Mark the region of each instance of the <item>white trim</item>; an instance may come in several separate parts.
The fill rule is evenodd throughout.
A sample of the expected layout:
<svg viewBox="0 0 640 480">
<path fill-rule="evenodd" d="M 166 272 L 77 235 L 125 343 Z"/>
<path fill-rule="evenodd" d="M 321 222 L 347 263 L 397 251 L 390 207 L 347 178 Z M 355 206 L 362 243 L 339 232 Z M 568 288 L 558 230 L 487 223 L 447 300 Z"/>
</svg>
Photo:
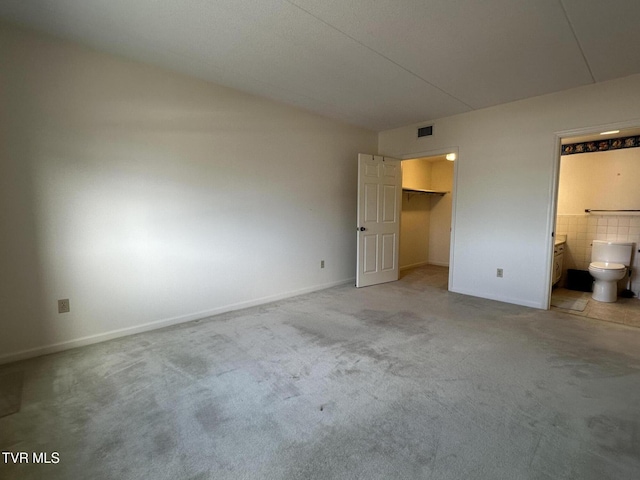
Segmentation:
<svg viewBox="0 0 640 480">
<path fill-rule="evenodd" d="M 471 291 L 464 289 L 451 289 L 452 292 L 465 295 L 491 300 L 522 306 L 545 310 L 546 310 L 546 306 L 541 303 L 523 299 L 507 297 L 496 295 L 490 294 L 485 292 Z"/>
<path fill-rule="evenodd" d="M 445 262 L 431 261 L 431 260 L 427 262 L 427 264 L 436 266 L 449 267 L 449 263 Z"/>
<path fill-rule="evenodd" d="M 562 138 L 582 136 L 600 133 L 600 132 L 609 130 L 622 129 L 636 128 L 640 127 L 640 118 L 634 119 L 625 121 L 600 125 L 584 127 L 568 130 L 554 132 L 558 137 Z"/>
<path fill-rule="evenodd" d="M 76 348 L 103 342 L 114 339 L 201 319 L 233 311 L 256 306 L 341 285 L 355 282 L 355 277 L 296 290 L 237 303 L 213 309 L 155 321 L 140 325 L 115 330 L 48 345 L 6 354 L 0 356 L 0 365 Z"/>
<path fill-rule="evenodd" d="M 441 156 L 450 153 L 456 153 L 456 160 L 458 157 L 458 146 L 451 146 L 449 147 L 441 148 L 432 150 L 406 154 L 402 155 L 397 155 L 394 157 L 402 160 L 419 159 L 417 158 L 430 157 Z"/>
<path fill-rule="evenodd" d="M 548 215 L 546 238 L 548 239 L 546 247 L 547 254 L 546 257 L 548 260 L 545 267 L 546 280 L 543 295 L 543 304 L 546 305 L 545 309 L 550 311 L 551 305 L 551 292 L 553 284 L 552 274 L 553 270 L 555 235 L 557 212 L 559 181 L 561 155 L 561 137 L 556 133 L 554 144 L 554 153 L 552 169 L 552 174 L 549 187 L 549 198 L 547 215 Z"/>
<path fill-rule="evenodd" d="M 436 266 L 449 267 L 449 263 L 443 262 L 425 261 L 403 266 L 400 267 L 400 271 L 423 266 L 432 265 Z"/>
<path fill-rule="evenodd" d="M 454 162 L 454 166 L 452 190 L 451 221 L 450 237 L 449 260 L 448 290 L 452 290 L 453 286 L 454 276 L 453 277 L 454 269 L 455 237 L 457 208 L 458 176 L 460 156 L 458 147 L 455 147 L 456 159 Z"/>
<path fill-rule="evenodd" d="M 430 263 L 426 261 L 423 262 L 420 262 L 408 265 L 402 266 L 400 266 L 400 271 L 406 270 L 408 269 L 415 268 L 427 265 Z"/>
</svg>

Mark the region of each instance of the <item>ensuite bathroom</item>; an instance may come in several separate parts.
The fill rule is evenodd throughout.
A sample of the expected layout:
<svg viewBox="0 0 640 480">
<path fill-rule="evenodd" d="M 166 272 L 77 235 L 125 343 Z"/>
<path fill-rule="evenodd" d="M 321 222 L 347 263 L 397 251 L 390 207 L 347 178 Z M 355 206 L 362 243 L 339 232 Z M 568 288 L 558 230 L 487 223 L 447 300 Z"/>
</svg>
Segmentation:
<svg viewBox="0 0 640 480">
<path fill-rule="evenodd" d="M 552 278 L 553 285 L 551 306 L 575 315 L 640 327 L 640 251 L 640 129 L 628 129 L 581 137 L 563 138 L 560 166 L 555 242 Z"/>
</svg>

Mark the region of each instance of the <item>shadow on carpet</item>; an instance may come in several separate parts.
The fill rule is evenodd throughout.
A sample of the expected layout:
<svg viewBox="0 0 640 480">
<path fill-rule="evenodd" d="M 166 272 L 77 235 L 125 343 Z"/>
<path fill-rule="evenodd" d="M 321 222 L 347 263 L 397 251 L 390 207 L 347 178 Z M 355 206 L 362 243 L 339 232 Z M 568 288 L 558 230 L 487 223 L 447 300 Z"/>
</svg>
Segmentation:
<svg viewBox="0 0 640 480">
<path fill-rule="evenodd" d="M 16 413 L 20 410 L 22 393 L 23 379 L 23 372 L 13 372 L 0 375 L 0 418 L 9 415 Z"/>
</svg>

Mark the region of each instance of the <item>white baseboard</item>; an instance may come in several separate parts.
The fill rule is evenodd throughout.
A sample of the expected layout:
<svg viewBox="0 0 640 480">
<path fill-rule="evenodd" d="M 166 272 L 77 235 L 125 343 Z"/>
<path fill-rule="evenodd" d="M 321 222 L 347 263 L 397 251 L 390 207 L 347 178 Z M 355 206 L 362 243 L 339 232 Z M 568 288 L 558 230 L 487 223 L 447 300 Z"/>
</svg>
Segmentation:
<svg viewBox="0 0 640 480">
<path fill-rule="evenodd" d="M 491 300 L 533 308 L 547 310 L 547 306 L 537 302 L 532 302 L 528 300 L 519 299 L 508 297 L 502 296 L 498 296 L 481 292 L 472 291 L 453 287 L 448 290 L 452 292 Z"/>
<path fill-rule="evenodd" d="M 265 304 L 284 299 L 349 283 L 355 284 L 355 277 L 347 279 L 314 286 L 228 305 L 209 310 L 189 314 L 150 322 L 144 324 L 106 332 L 48 345 L 6 354 L 0 356 L 0 365 L 18 361 L 98 343 L 122 337 L 145 332 L 209 317 L 233 311 Z"/>
<path fill-rule="evenodd" d="M 411 265 L 400 266 L 400 271 L 404 270 L 418 267 L 427 265 L 429 263 L 427 262 L 418 262 L 420 263 L 409 264 Z"/>
<path fill-rule="evenodd" d="M 429 261 L 428 264 L 432 265 L 445 267 L 449 267 L 449 262 L 445 262 Z"/>
<path fill-rule="evenodd" d="M 400 271 L 413 268 L 429 265 L 441 266 L 445 267 L 449 267 L 449 263 L 447 262 L 436 262 L 428 261 L 426 262 L 421 262 L 403 266 L 399 267 Z"/>
</svg>

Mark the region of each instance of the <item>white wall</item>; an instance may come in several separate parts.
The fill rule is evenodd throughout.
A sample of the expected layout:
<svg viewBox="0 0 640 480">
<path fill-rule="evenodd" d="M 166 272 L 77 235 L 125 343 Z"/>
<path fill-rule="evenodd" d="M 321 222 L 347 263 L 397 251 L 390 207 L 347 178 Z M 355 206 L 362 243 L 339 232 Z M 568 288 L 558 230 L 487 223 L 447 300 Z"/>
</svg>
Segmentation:
<svg viewBox="0 0 640 480">
<path fill-rule="evenodd" d="M 636 120 L 640 126 L 640 74 L 620 79 L 436 120 L 432 137 L 416 138 L 418 124 L 379 133 L 379 152 L 384 155 L 401 156 L 458 147 L 459 154 L 455 185 L 455 217 L 450 289 L 457 292 L 540 308 L 547 308 L 552 247 L 551 234 L 554 222 L 552 202 L 557 156 L 556 132 Z M 504 278 L 496 278 L 496 268 L 504 268 Z"/>
<path fill-rule="evenodd" d="M 377 153 L 376 134 L 222 87 L 100 53 L 2 24 L 0 30 L 0 189 L 2 245 L 0 277 L 2 313 L 0 360 L 6 361 L 200 317 L 346 281 L 355 275 L 357 152 Z M 58 315 L 56 300 L 70 298 L 71 313 Z"/>
</svg>

